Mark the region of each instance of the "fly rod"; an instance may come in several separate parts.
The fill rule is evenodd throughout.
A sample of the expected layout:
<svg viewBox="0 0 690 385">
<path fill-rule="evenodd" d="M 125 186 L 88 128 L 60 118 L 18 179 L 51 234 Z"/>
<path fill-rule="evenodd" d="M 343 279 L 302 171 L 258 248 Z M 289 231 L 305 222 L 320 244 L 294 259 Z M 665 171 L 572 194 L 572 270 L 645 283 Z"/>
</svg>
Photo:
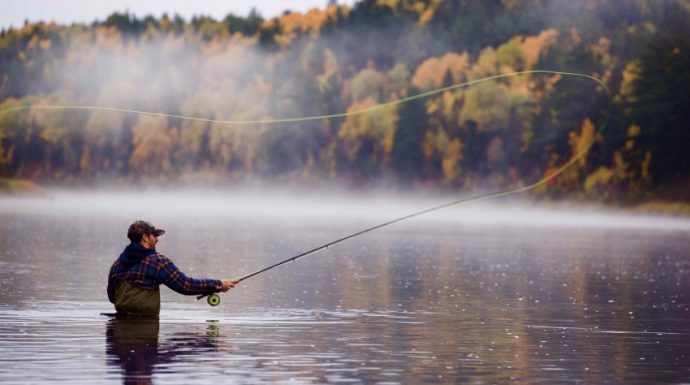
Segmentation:
<svg viewBox="0 0 690 385">
<path fill-rule="evenodd" d="M 328 248 L 337 244 L 358 236 L 395 223 L 437 210 L 466 202 L 492 198 L 501 195 L 507 195 L 524 189 L 526 188 L 517 188 L 504 191 L 474 196 L 458 200 L 423 210 L 401 217 L 364 229 L 343 237 L 317 247 L 274 264 L 254 272 L 243 276 L 238 279 L 238 283 L 255 276 L 270 270 L 274 268 Z M 216 293 L 196 296 L 198 300 L 208 296 L 207 302 L 212 306 L 217 306 L 220 302 L 220 297 Z"/>
</svg>

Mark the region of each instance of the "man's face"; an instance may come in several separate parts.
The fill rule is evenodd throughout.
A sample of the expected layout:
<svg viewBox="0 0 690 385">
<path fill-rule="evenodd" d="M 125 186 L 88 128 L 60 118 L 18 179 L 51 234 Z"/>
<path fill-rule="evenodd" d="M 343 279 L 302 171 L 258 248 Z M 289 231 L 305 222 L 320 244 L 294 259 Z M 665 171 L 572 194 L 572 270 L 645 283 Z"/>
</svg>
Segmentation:
<svg viewBox="0 0 690 385">
<path fill-rule="evenodd" d="M 157 244 L 158 240 L 157 236 L 153 234 L 145 234 L 142 238 L 142 244 L 146 247 L 150 249 L 151 249 L 155 248 L 156 244 Z"/>
</svg>

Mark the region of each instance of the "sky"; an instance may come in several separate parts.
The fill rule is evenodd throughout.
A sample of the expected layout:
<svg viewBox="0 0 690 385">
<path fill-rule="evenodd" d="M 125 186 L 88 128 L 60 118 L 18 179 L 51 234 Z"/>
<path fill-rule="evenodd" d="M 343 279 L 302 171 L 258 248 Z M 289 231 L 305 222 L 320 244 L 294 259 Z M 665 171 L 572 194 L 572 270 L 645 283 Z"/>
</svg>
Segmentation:
<svg viewBox="0 0 690 385">
<path fill-rule="evenodd" d="M 74 22 L 90 23 L 96 20 L 103 20 L 112 13 L 128 11 L 139 17 L 150 15 L 158 17 L 165 13 L 171 16 L 177 13 L 188 21 L 193 15 L 201 15 L 210 16 L 218 20 L 224 18 L 229 12 L 239 16 L 247 16 L 254 6 L 265 19 L 279 15 L 286 10 L 305 12 L 313 8 L 324 8 L 329 0 L 290 0 L 286 1 L 266 0 L 0 0 L 0 28 L 21 27 L 26 19 L 31 22 L 44 21 L 53 21 L 63 24 L 70 24 Z M 345 4 L 352 5 L 355 0 L 339 0 L 337 4 Z"/>
</svg>

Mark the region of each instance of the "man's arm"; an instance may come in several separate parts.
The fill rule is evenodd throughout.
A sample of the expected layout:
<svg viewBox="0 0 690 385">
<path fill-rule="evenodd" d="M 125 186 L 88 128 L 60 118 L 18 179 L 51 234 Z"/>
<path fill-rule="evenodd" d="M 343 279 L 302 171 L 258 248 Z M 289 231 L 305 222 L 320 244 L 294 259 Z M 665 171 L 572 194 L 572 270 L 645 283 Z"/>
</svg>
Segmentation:
<svg viewBox="0 0 690 385">
<path fill-rule="evenodd" d="M 189 277 L 177 268 L 172 261 L 163 255 L 159 255 L 160 263 L 158 271 L 158 282 L 164 284 L 173 290 L 184 295 L 195 295 L 210 294 L 222 291 L 226 291 L 235 286 L 236 282 L 232 280 L 223 281 L 214 279 L 200 279 Z"/>
</svg>

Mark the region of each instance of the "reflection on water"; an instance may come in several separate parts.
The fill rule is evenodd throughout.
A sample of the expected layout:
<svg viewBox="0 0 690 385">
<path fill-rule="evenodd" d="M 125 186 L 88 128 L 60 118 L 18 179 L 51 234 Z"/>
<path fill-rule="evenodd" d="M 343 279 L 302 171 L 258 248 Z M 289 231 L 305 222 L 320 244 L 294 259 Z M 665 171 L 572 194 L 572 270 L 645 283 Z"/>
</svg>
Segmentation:
<svg viewBox="0 0 690 385">
<path fill-rule="evenodd" d="M 121 317 L 108 320 L 106 327 L 106 349 L 109 364 L 122 367 L 123 373 L 123 384 L 142 384 L 151 383 L 153 367 L 170 360 L 174 354 L 160 353 L 158 344 L 159 318 L 134 318 Z"/>
<path fill-rule="evenodd" d="M 155 368 L 163 372 L 173 364 L 178 356 L 185 355 L 202 355 L 208 352 L 217 351 L 219 344 L 219 328 L 214 324 L 209 324 L 205 335 L 198 335 L 194 333 L 184 332 L 177 333 L 172 339 L 159 344 L 160 320 L 156 317 L 114 316 L 106 323 L 106 351 L 108 365 L 122 368 L 122 378 L 124 384 L 151 384 Z"/>
<path fill-rule="evenodd" d="M 0 382 L 17 384 L 55 382 L 82 384 L 107 383 L 209 384 L 322 383 L 397 384 L 517 383 L 522 384 L 584 383 L 679 384 L 690 378 L 690 240 L 687 220 L 635 217 L 635 226 L 546 226 L 535 223 L 523 226 L 485 219 L 480 226 L 447 217 L 406 222 L 377 231 L 249 279 L 223 297 L 218 308 L 162 289 L 161 319 L 120 319 L 99 315 L 113 310 L 105 295 L 107 271 L 125 243 L 125 230 L 137 213 L 101 211 L 75 218 L 55 210 L 44 214 L 16 208 L 0 213 Z M 375 223 L 371 217 L 341 220 L 253 218 L 220 211 L 216 217 L 157 212 L 142 217 L 168 230 L 158 248 L 191 275 L 229 277 L 245 274 Z"/>
</svg>

